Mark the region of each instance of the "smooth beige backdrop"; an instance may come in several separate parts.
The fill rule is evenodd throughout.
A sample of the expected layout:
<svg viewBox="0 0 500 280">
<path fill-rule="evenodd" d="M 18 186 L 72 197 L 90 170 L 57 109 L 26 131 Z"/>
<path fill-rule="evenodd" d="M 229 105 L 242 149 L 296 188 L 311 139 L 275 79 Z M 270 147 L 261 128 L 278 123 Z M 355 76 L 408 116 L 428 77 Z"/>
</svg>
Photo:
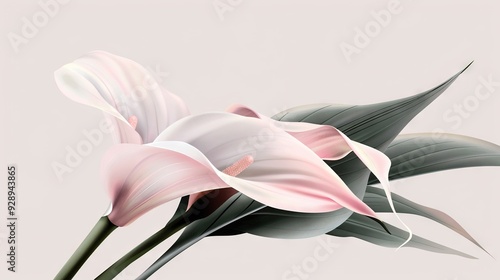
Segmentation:
<svg viewBox="0 0 500 280">
<path fill-rule="evenodd" d="M 324 103 L 366 104 L 400 98 L 426 90 L 445 80 L 473 60 L 474 64 L 437 100 L 409 124 L 405 132 L 445 131 L 477 137 L 499 144 L 500 85 L 484 87 L 481 79 L 500 81 L 500 4 L 496 1 L 401 1 L 399 5 L 388 0 L 366 1 L 268 1 L 261 0 L 179 1 L 63 1 L 44 10 L 41 4 L 48 2 L 3 0 L 0 9 L 0 39 L 1 169 L 14 162 L 18 167 L 19 229 L 18 273 L 7 273 L 4 260 L 0 266 L 0 279 L 25 280 L 52 279 L 107 207 L 109 201 L 97 175 L 100 158 L 112 143 L 109 134 L 70 172 L 58 179 L 52 167 L 55 162 L 64 163 L 68 147 L 74 149 L 85 139 L 83 132 L 98 129 L 103 116 L 98 111 L 69 101 L 59 93 L 52 76 L 55 69 L 89 51 L 100 49 L 130 58 L 156 71 L 165 87 L 182 97 L 194 114 L 212 110 L 223 110 L 232 103 L 246 104 L 267 115 L 301 104 Z M 281 280 L 292 267 L 306 265 L 309 272 L 298 279 L 332 279 L 439 280 L 498 279 L 500 272 L 499 263 L 447 228 L 417 217 L 403 216 L 416 233 L 477 256 L 478 260 L 431 253 L 409 248 L 398 250 L 382 248 L 354 239 L 314 238 L 303 240 L 276 240 L 250 236 L 205 239 L 179 256 L 150 279 L 266 279 Z M 454 217 L 495 257 L 500 258 L 500 205 L 500 168 L 472 168 L 422 176 L 394 183 L 394 191 L 420 203 L 441 209 Z M 178 202 L 173 202 L 153 211 L 129 227 L 117 230 L 95 253 L 75 279 L 92 279 L 115 260 L 163 225 Z M 138 261 L 117 279 L 134 279 L 172 243 L 167 242 Z M 6 171 L 2 171 L 0 197 L 0 217 L 6 216 Z M 314 251 L 326 241 L 334 242 L 325 261 L 315 261 Z M 5 226 L 0 226 L 0 254 L 5 257 L 7 232 Z M 390 11 L 391 17 L 375 23 L 382 10 Z M 36 30 L 23 30 L 28 23 L 37 23 Z M 357 28 L 372 35 L 363 41 Z M 342 51 L 348 44 L 354 53 L 346 56 Z M 386 220 L 398 225 L 390 214 Z M 457 111 L 460 105 L 465 108 L 461 115 Z M 480 100 L 474 93 L 480 87 Z"/>
</svg>

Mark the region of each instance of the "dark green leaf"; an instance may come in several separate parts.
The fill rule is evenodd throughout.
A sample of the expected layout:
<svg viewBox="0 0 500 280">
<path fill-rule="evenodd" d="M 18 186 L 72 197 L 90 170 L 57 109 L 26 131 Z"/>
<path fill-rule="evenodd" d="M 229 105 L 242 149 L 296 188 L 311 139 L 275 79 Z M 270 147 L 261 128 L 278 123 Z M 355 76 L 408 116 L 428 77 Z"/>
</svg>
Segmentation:
<svg viewBox="0 0 500 280">
<path fill-rule="evenodd" d="M 469 240 L 482 249 L 487 252 L 462 226 L 451 217 L 445 213 L 436 209 L 430 208 L 411 201 L 403 197 L 393 193 L 392 198 L 395 208 L 398 213 L 405 213 L 417 215 L 433 220 L 453 230 Z M 392 212 L 386 197 L 385 192 L 381 189 L 370 186 L 368 186 L 365 196 L 362 200 L 375 211 L 379 213 L 386 212 Z"/>
<path fill-rule="evenodd" d="M 364 105 L 310 105 L 293 108 L 280 113 L 272 118 L 279 120 L 294 122 L 304 122 L 329 125 L 336 127 L 353 140 L 384 151 L 406 125 L 419 113 L 446 90 L 470 65 L 469 65 L 446 81 L 439 85 L 425 92 L 412 96 L 400 99 L 376 104 Z M 366 180 L 370 174 L 364 165 L 353 153 L 341 160 L 327 162 L 330 166 L 348 185 L 357 196 L 362 198 L 366 187 Z"/>
<path fill-rule="evenodd" d="M 335 228 L 344 222 L 352 213 L 352 212 L 344 208 L 332 212 L 320 213 L 303 213 L 286 211 L 268 207 L 263 208 L 263 209 L 233 223 L 212 234 L 213 236 L 228 235 L 239 233 L 249 233 L 260 236 L 284 239 L 291 239 L 306 238 L 321 235 Z"/>
<path fill-rule="evenodd" d="M 423 133 L 421 134 L 411 134 L 398 136 L 385 152 L 392 162 L 389 177 L 392 180 L 428 173 L 451 169 L 468 167 L 483 166 L 500 166 L 500 146 L 481 140 L 469 137 L 451 134 L 439 134 Z M 374 176 L 370 176 L 369 185 L 379 182 Z"/>
<path fill-rule="evenodd" d="M 395 248 L 399 247 L 408 237 L 409 233 L 396 227 L 386 223 L 386 225 L 391 233 L 392 234 L 387 233 L 378 223 L 364 216 L 354 213 L 346 222 L 327 234 L 339 237 L 354 237 L 381 246 Z M 476 259 L 475 257 L 439 244 L 418 236 L 414 234 L 412 238 L 404 247 L 412 247 L 428 251 L 447 254 L 452 254 L 468 258 Z"/>
</svg>

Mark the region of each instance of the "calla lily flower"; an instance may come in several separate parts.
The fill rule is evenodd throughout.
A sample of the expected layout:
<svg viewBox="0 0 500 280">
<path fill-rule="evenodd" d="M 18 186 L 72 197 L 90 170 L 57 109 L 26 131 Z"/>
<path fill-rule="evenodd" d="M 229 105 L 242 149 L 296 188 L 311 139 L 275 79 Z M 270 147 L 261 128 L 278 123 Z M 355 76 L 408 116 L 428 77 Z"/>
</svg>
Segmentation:
<svg viewBox="0 0 500 280">
<path fill-rule="evenodd" d="M 116 142 L 121 143 L 130 143 L 139 144 L 152 142 L 164 129 L 177 120 L 189 115 L 189 111 L 182 100 L 162 87 L 152 73 L 139 64 L 131 60 L 102 51 L 94 51 L 62 67 L 55 72 L 56 83 L 63 94 L 72 100 L 82 104 L 97 108 L 103 111 L 113 123 Z"/>
<path fill-rule="evenodd" d="M 311 132 L 295 130 L 295 136 L 276 126 L 271 126 L 269 120 L 242 116 L 236 114 L 219 112 L 221 113 L 209 113 L 183 118 L 165 129 L 154 142 L 146 145 L 119 145 L 112 147 L 105 157 L 102 166 L 107 186 L 110 192 L 113 208 L 109 216 L 110 221 L 119 226 L 127 225 L 151 209 L 166 202 L 186 195 L 224 188 L 232 188 L 264 204 L 281 209 L 299 212 L 324 212 L 337 210 L 343 207 L 364 215 L 375 217 L 375 213 L 355 195 L 333 170 L 327 166 L 317 154 L 320 150 L 328 158 L 338 158 L 347 154 L 348 145 L 343 145 L 337 138 L 329 148 L 320 146 L 320 139 L 313 136 L 327 127 L 310 124 Z M 369 163 L 375 173 L 381 177 L 391 164 L 384 155 L 376 150 L 352 141 L 343 140 L 352 146 L 357 154 L 362 155 L 362 160 Z M 264 132 L 268 137 L 260 142 L 254 142 Z M 340 145 L 340 151 L 337 151 L 335 145 Z M 318 149 L 312 150 L 308 145 Z"/>
</svg>

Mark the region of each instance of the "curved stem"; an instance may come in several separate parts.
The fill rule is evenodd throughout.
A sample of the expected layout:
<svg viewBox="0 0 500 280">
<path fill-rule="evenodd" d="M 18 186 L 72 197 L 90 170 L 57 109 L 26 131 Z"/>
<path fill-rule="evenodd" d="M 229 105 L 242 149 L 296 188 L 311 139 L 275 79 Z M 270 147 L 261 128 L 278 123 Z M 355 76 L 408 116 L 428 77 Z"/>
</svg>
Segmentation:
<svg viewBox="0 0 500 280">
<path fill-rule="evenodd" d="M 83 265 L 90 256 L 96 249 L 107 237 L 107 236 L 117 228 L 117 226 L 110 222 L 107 216 L 103 216 L 105 217 L 101 217 L 94 227 L 70 258 L 55 277 L 54 280 L 68 280 L 73 278 L 74 276 Z"/>
<path fill-rule="evenodd" d="M 141 243 L 117 261 L 97 277 L 95 280 L 109 280 L 115 277 L 129 265 L 142 256 L 171 236 L 189 224 L 192 221 L 188 219 L 183 214 L 167 224 L 164 228 L 161 229 L 153 235 Z"/>
</svg>

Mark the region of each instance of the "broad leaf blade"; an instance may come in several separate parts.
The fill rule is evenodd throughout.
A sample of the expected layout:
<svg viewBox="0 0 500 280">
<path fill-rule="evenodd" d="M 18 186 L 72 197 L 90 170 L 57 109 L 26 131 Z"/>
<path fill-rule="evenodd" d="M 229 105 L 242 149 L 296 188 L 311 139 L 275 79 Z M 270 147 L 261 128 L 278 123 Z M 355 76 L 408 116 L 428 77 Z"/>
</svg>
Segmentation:
<svg viewBox="0 0 500 280">
<path fill-rule="evenodd" d="M 383 152 L 396 137 L 403 128 L 419 113 L 446 90 L 471 64 L 441 84 L 425 92 L 412 96 L 396 100 L 375 104 L 354 106 L 350 105 L 310 105 L 293 108 L 277 114 L 273 118 L 277 120 L 293 122 L 304 122 L 329 125 L 336 127 L 353 140 L 375 148 Z M 361 161 L 354 155 L 350 154 L 346 158 L 336 161 L 326 161 L 329 165 L 348 185 L 359 198 L 363 197 L 368 177 L 370 173 Z"/>
<path fill-rule="evenodd" d="M 270 207 L 266 207 L 261 210 L 255 212 L 250 215 L 231 224 L 212 234 L 212 236 L 219 236 L 232 235 L 240 233 L 249 233 L 260 236 L 267 237 L 285 239 L 295 239 L 306 238 L 321 235 L 341 225 L 353 212 L 343 208 L 336 211 L 321 213 L 305 213 L 293 212 L 276 209 Z"/>
<path fill-rule="evenodd" d="M 395 207 L 398 213 L 405 213 L 417 215 L 433 220 L 453 230 L 475 244 L 483 250 L 488 253 L 462 226 L 451 217 L 445 213 L 436 209 L 424 206 L 409 200 L 403 197 L 393 193 L 392 198 Z M 376 212 L 392 212 L 387 200 L 386 196 L 383 190 L 368 185 L 367 191 L 363 200 L 366 203 Z"/>
<path fill-rule="evenodd" d="M 379 149 L 384 150 L 407 124 L 412 119 L 446 90 L 472 63 L 472 62 L 462 70 L 441 84 L 425 92 L 401 99 L 374 104 L 366 105 L 332 105 L 330 104 L 301 106 L 286 110 L 273 116 L 275 120 L 294 122 L 306 122 L 310 123 L 330 125 L 335 127 L 354 140 Z"/>
<path fill-rule="evenodd" d="M 381 246 L 395 248 L 399 247 L 407 238 L 409 233 L 396 227 L 386 223 L 386 225 L 391 233 L 391 234 L 388 233 L 376 222 L 364 216 L 354 213 L 345 223 L 327 234 L 339 237 L 354 237 Z M 451 254 L 473 259 L 476 258 L 467 254 L 436 243 L 413 234 L 413 238 L 404 247 L 412 247 L 428 251 L 447 254 Z"/>
<path fill-rule="evenodd" d="M 195 221 L 187 226 L 177 241 L 169 248 L 167 252 L 163 255 L 141 275 L 136 279 L 146 279 L 176 256 L 200 240 L 228 224 L 229 224 L 250 214 L 264 207 L 265 206 L 247 197 L 240 193 L 237 193 L 230 198 L 214 212 L 208 216 Z"/>
<path fill-rule="evenodd" d="M 451 134 L 441 134 L 437 135 L 429 133 L 423 133 L 419 134 L 411 134 L 398 136 L 385 152 L 392 162 L 389 177 L 392 180 L 434 172 L 458 168 L 482 166 L 500 166 L 500 146 L 485 141 L 470 137 Z M 379 182 L 374 176 L 370 176 L 369 185 Z"/>
<path fill-rule="evenodd" d="M 468 66 L 466 68 L 435 88 L 413 96 L 397 100 L 377 104 L 356 106 L 338 105 L 313 105 L 299 107 L 287 110 L 272 117 L 277 120 L 295 122 L 308 122 L 318 124 L 332 125 L 341 130 L 352 139 L 383 151 L 405 126 L 414 117 L 441 94 Z M 352 212 L 344 209 L 328 213 L 314 214 L 295 213 L 267 207 L 213 234 L 220 235 L 227 235 L 231 233 L 245 232 L 261 236 L 281 238 L 302 238 L 315 236 L 333 229 L 339 225 L 349 217 Z M 337 173 L 358 197 L 363 198 L 370 172 L 355 155 L 351 154 L 345 158 L 337 161 L 328 161 L 329 166 Z"/>
</svg>

